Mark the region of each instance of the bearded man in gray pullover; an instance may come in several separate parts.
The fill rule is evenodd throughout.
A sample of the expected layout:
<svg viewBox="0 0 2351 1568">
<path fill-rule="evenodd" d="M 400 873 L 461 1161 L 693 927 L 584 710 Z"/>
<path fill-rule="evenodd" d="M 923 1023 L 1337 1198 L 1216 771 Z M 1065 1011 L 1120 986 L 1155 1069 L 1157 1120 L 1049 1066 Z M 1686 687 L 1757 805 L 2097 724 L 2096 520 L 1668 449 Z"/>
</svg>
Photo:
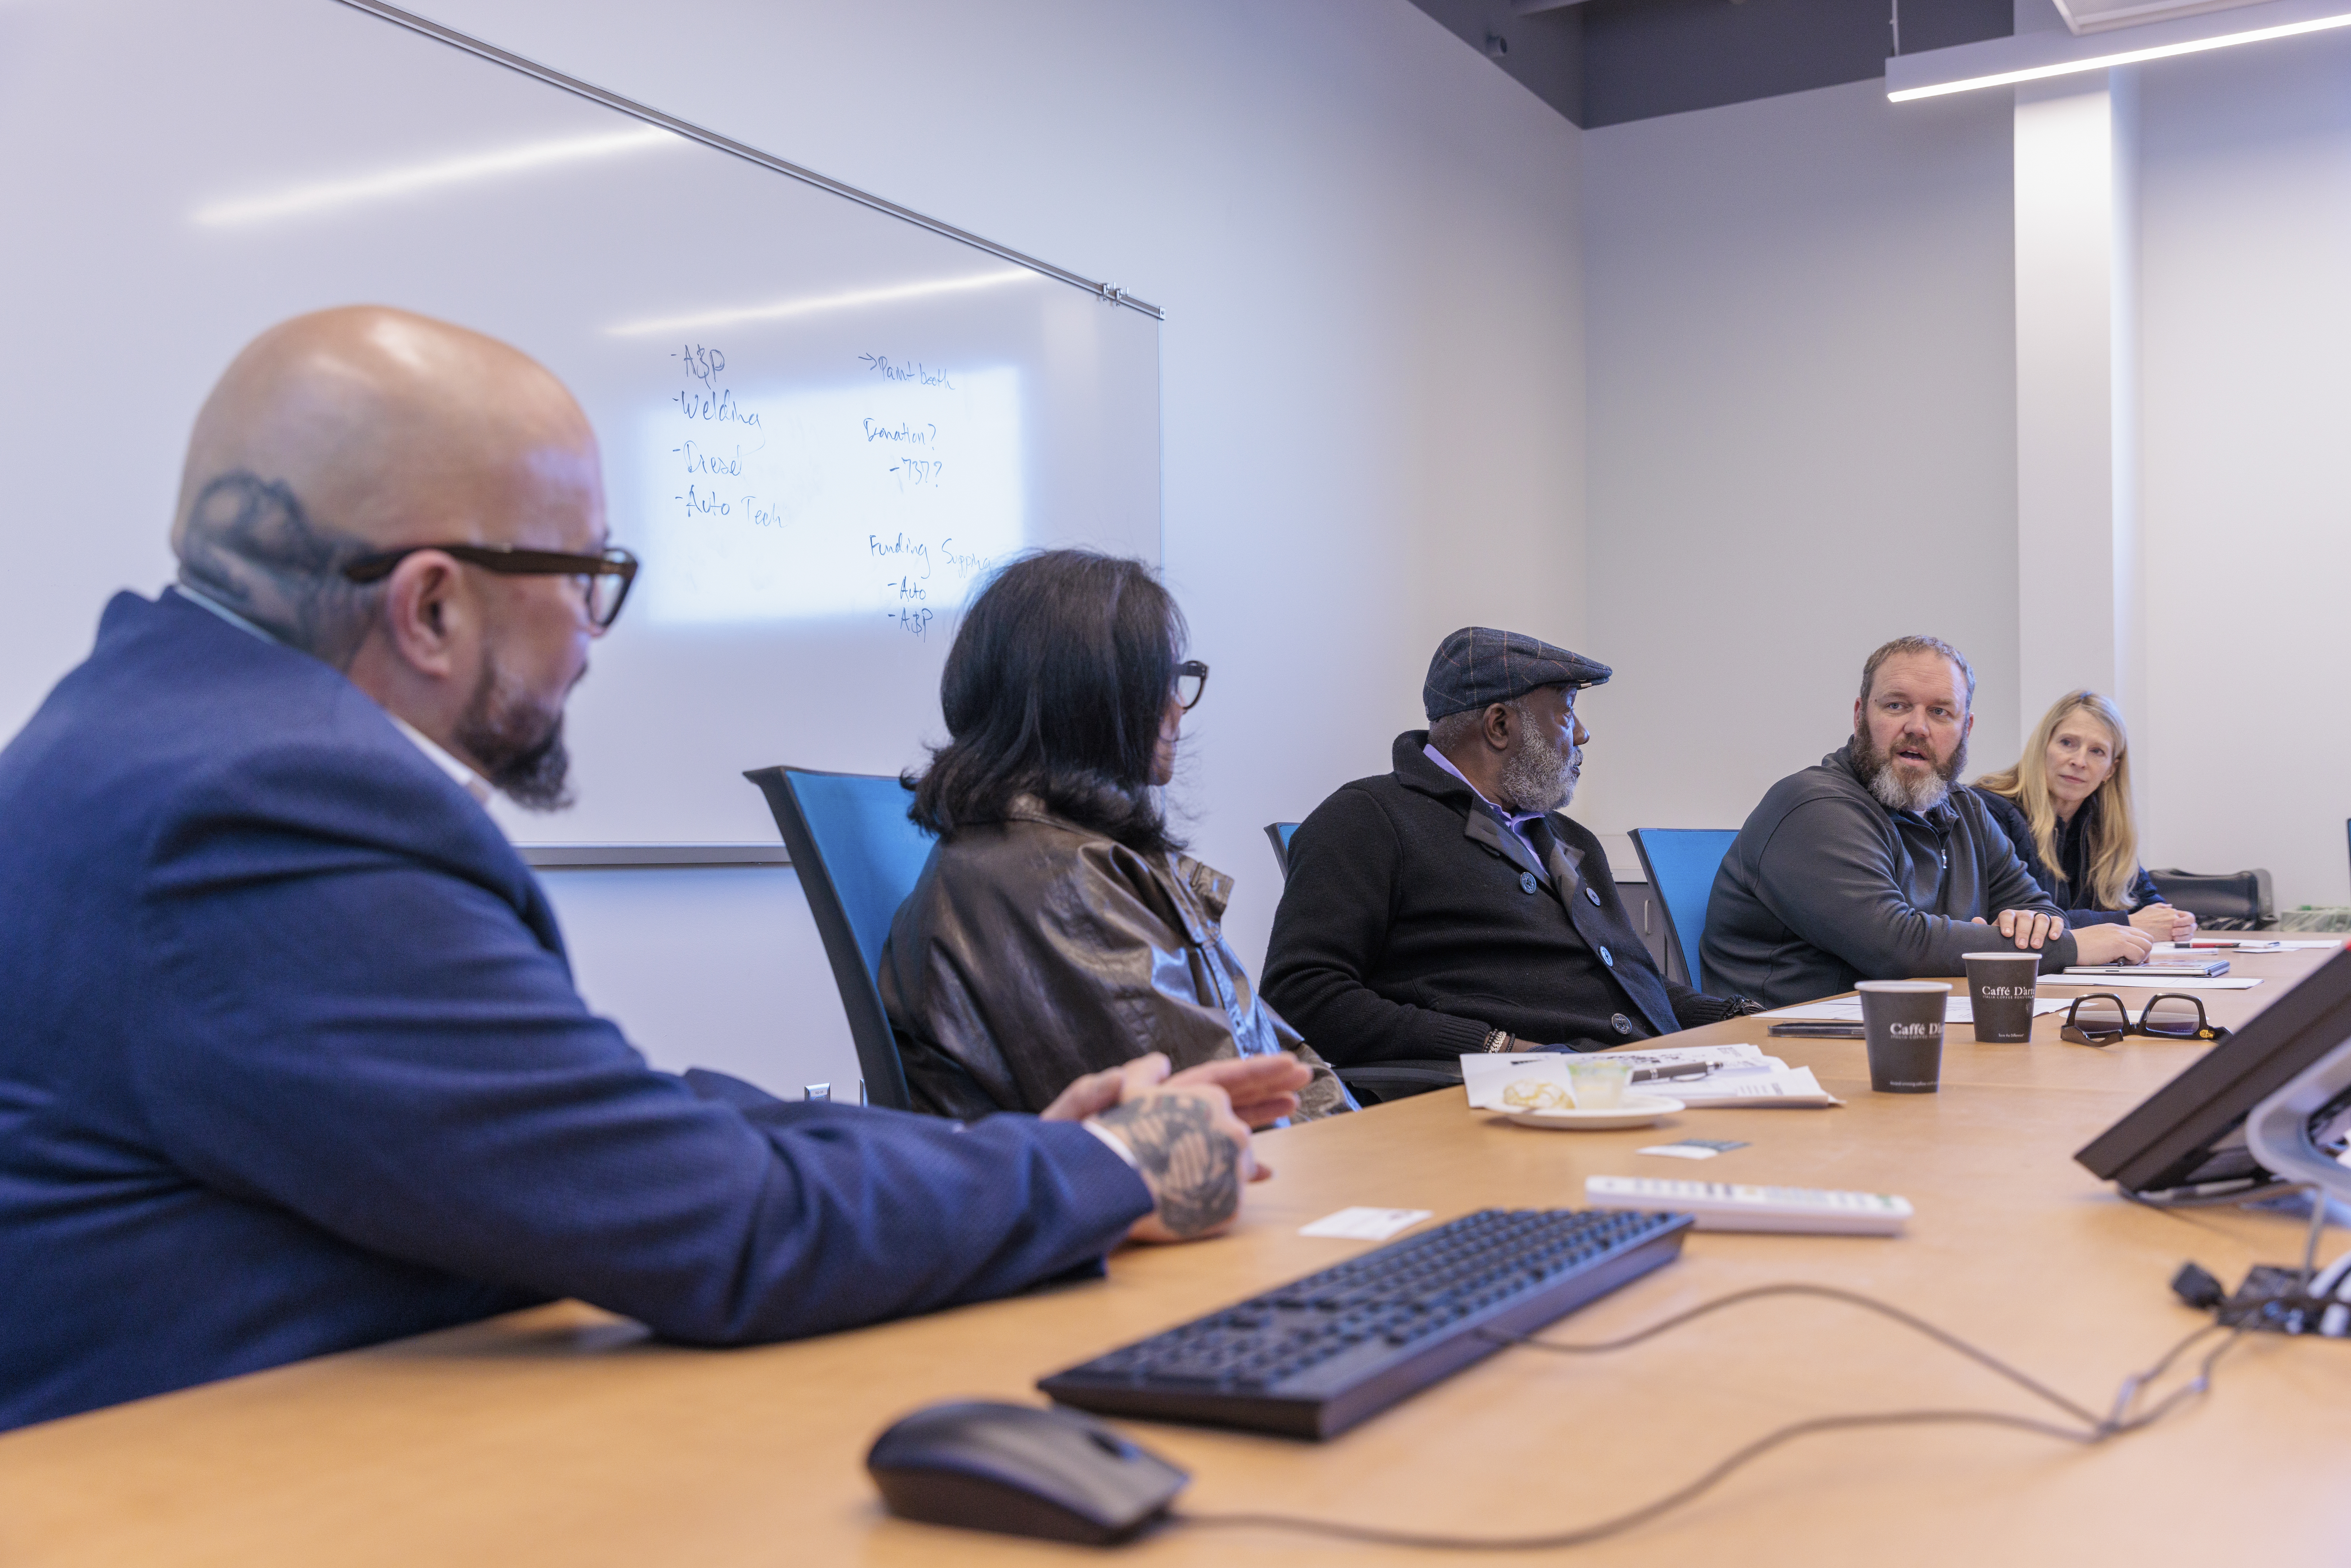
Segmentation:
<svg viewBox="0 0 2351 1568">
<path fill-rule="evenodd" d="M 2151 939 L 2128 925 L 2094 925 L 2072 933 L 1973 792 L 1951 788 L 1965 763 L 1976 677 L 1963 654 L 1939 639 L 1914 635 L 1886 643 L 1865 662 L 1851 740 L 1821 762 L 1777 782 L 1750 815 L 1722 862 L 1712 891 L 1702 948 L 1704 969 L 1716 990 L 1755 997 L 1772 1008 L 1849 989 L 1859 980 L 1958 975 L 1966 952 L 2009 947 L 2041 951 L 2043 973 L 2074 965 L 2144 961 Z"/>
</svg>

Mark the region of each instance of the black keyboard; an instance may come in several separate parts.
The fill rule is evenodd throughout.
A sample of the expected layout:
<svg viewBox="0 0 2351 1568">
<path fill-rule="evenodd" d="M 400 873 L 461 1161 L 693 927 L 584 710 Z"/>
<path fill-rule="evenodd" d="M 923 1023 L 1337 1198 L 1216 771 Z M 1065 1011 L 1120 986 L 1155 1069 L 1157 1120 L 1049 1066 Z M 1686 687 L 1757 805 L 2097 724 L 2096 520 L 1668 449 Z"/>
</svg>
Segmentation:
<svg viewBox="0 0 2351 1568">
<path fill-rule="evenodd" d="M 1374 1250 L 1040 1380 L 1038 1387 L 1059 1402 L 1097 1413 L 1213 1424 L 1316 1438 L 1329 1437 L 1499 1348 L 1499 1337 L 1526 1333 L 1676 1258 L 1689 1215 L 1608 1211 L 1487 1209 Z"/>
</svg>

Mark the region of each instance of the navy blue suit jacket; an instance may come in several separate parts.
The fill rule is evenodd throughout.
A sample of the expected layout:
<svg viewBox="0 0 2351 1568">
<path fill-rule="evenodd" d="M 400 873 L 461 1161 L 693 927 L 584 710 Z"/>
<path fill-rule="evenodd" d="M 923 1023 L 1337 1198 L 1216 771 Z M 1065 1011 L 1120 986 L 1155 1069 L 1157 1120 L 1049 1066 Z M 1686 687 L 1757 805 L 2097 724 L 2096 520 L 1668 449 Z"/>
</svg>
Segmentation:
<svg viewBox="0 0 2351 1568">
<path fill-rule="evenodd" d="M 172 595 L 114 598 L 94 649 L 0 755 L 0 1429 L 570 1295 L 632 1316 L 674 1340 L 718 1344 L 800 1336 L 1014 1291 L 1102 1254 L 1151 1203 L 1142 1179 L 1083 1127 L 1001 1115 L 971 1125 L 875 1110 L 780 1103 L 722 1075 L 657 1073 L 575 993 L 549 904 L 490 819 L 336 670 Z"/>
</svg>

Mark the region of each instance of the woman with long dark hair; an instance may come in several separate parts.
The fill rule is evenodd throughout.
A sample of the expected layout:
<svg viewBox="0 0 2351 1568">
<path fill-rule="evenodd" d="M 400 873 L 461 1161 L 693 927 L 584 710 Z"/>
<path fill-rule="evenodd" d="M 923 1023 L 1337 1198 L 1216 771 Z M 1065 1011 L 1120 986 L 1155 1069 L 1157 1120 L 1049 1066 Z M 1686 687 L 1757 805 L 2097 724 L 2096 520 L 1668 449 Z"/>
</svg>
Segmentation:
<svg viewBox="0 0 2351 1568">
<path fill-rule="evenodd" d="M 1178 1070 L 1221 1059 L 1292 1051 L 1312 1070 L 1298 1112 L 1308 1118 L 1352 1107 L 1343 1085 L 1261 999 L 1219 930 L 1232 880 L 1181 853 L 1156 792 L 1171 779 L 1182 716 L 1202 695 L 1207 667 L 1185 658 L 1186 625 L 1173 600 L 1144 564 L 1076 549 L 1030 554 L 1000 570 L 969 608 L 946 661 L 941 702 L 949 737 L 913 788 L 912 819 L 940 837 L 919 883 L 895 917 L 883 953 L 879 983 L 917 1107 L 957 1117 L 1041 1109 L 1074 1080 L 1157 1051 Z"/>
</svg>

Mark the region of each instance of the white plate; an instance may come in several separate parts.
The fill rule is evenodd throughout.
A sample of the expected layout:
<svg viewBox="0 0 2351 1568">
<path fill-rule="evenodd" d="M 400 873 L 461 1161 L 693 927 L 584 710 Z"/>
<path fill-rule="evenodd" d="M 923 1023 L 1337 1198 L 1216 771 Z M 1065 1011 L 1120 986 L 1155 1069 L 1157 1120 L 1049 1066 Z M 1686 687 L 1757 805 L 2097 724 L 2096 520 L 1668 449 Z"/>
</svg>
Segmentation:
<svg viewBox="0 0 2351 1568">
<path fill-rule="evenodd" d="M 1628 1094 L 1620 1106 L 1607 1109 L 1503 1111 L 1509 1120 L 1521 1125 L 1551 1129 L 1596 1131 L 1635 1127 L 1650 1124 L 1665 1115 L 1685 1110 L 1684 1102 L 1664 1096 Z"/>
</svg>

